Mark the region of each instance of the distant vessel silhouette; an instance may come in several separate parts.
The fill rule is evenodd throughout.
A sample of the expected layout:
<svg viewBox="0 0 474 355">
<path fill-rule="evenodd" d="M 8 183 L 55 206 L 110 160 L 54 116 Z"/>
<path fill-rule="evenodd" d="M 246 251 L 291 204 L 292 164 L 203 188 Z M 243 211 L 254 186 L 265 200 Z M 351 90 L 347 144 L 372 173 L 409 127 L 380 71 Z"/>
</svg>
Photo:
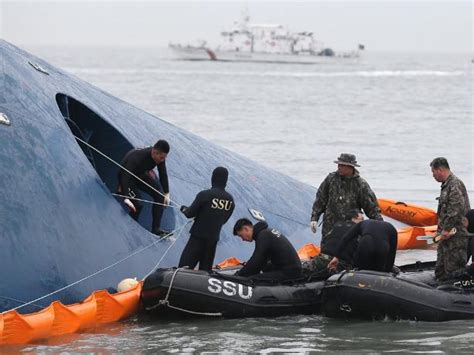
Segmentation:
<svg viewBox="0 0 474 355">
<path fill-rule="evenodd" d="M 366 46 L 359 44 L 355 51 L 337 53 L 332 49 L 327 47 L 320 41 L 315 38 L 313 32 L 293 32 L 283 25 L 275 24 L 251 24 L 248 14 L 244 13 L 241 21 L 236 21 L 232 30 L 220 32 L 221 43 L 217 46 L 211 46 L 205 41 L 200 41 L 196 44 L 186 44 L 170 43 L 169 47 L 178 58 L 188 60 L 238 61 L 253 62 L 266 62 L 312 64 L 324 62 L 336 58 L 358 58 Z"/>
</svg>

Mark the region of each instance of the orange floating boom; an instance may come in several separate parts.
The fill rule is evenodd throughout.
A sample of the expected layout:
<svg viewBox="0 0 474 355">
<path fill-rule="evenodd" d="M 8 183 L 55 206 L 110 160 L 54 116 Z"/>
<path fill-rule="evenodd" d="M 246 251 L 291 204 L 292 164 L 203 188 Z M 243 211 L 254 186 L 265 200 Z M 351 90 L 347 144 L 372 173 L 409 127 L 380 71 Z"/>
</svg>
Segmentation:
<svg viewBox="0 0 474 355">
<path fill-rule="evenodd" d="M 110 294 L 106 290 L 96 291 L 81 303 L 69 305 L 64 305 L 58 301 L 53 302 L 47 307 L 40 311 L 28 314 L 22 314 L 12 311 L 0 314 L 0 345 L 29 343 L 50 338 L 50 337 L 90 330 L 101 324 L 109 323 L 124 319 L 134 314 L 138 310 L 142 283 L 140 283 L 134 288 L 120 293 Z"/>
</svg>

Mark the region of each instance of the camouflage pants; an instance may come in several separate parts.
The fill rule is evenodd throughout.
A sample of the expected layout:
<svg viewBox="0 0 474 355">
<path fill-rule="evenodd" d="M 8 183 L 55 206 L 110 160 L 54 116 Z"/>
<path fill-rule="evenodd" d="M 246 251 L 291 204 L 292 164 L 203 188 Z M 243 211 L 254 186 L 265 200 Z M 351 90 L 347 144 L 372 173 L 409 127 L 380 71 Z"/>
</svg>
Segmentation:
<svg viewBox="0 0 474 355">
<path fill-rule="evenodd" d="M 331 256 L 321 254 L 302 264 L 303 269 L 306 273 L 322 278 L 327 278 L 336 273 L 338 273 L 345 269 L 350 269 L 351 267 L 350 265 L 342 261 L 340 261 L 336 272 L 329 271 L 327 267 L 332 258 Z"/>
<path fill-rule="evenodd" d="M 333 218 L 329 214 L 329 216 L 324 218 L 323 221 L 321 237 L 320 248 L 324 248 L 328 240 L 331 238 L 334 225 L 336 222 L 335 218 Z"/>
<path fill-rule="evenodd" d="M 460 235 L 456 235 L 447 240 L 440 241 L 438 245 L 437 254 L 437 258 L 435 270 L 435 275 L 437 280 L 442 280 L 446 279 L 448 274 L 461 269 L 465 268 L 467 261 L 468 238 Z"/>
</svg>

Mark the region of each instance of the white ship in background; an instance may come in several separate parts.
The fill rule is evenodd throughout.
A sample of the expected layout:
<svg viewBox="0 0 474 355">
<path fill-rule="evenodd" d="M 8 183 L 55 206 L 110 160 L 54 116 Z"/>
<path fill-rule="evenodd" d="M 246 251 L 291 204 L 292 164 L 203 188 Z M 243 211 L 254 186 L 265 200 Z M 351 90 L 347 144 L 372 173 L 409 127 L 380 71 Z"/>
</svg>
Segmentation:
<svg viewBox="0 0 474 355">
<path fill-rule="evenodd" d="M 201 41 L 196 45 L 168 44 L 170 48 L 178 58 L 188 60 L 240 61 L 255 62 L 300 63 L 318 63 L 329 61 L 334 58 L 359 58 L 364 46 L 359 44 L 356 51 L 337 53 L 316 39 L 312 32 L 292 32 L 286 27 L 282 25 L 264 24 L 250 24 L 248 15 L 244 15 L 242 21 L 235 22 L 233 30 L 221 32 L 221 44 L 215 47 L 209 46 L 206 41 Z"/>
</svg>

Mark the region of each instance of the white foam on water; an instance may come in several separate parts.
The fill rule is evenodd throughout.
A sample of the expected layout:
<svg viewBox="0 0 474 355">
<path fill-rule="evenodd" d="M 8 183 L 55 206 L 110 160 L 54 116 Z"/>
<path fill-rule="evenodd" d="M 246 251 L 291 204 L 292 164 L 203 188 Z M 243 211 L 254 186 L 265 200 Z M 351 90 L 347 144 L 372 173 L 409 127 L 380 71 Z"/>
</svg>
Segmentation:
<svg viewBox="0 0 474 355">
<path fill-rule="evenodd" d="M 471 333 L 467 333 L 450 336 L 433 337 L 425 338 L 411 339 L 397 340 L 393 342 L 398 343 L 414 343 L 424 345 L 434 346 L 439 345 L 443 342 L 447 340 L 461 340 L 468 339 L 470 340 L 474 338 L 474 332 L 469 332 Z"/>
<path fill-rule="evenodd" d="M 320 329 L 314 328 L 301 328 L 299 331 L 299 332 L 304 333 L 320 333 L 321 331 Z"/>
<path fill-rule="evenodd" d="M 267 348 L 269 349 L 264 349 L 259 351 L 258 353 L 263 354 L 283 353 L 286 354 L 301 354 L 313 352 L 322 352 L 325 350 L 313 348 L 294 348 L 290 349 L 280 348 Z"/>
<path fill-rule="evenodd" d="M 65 69 L 75 74 L 98 75 L 147 75 L 152 74 L 182 76 L 222 76 L 265 77 L 285 77 L 304 78 L 319 77 L 323 78 L 340 77 L 407 77 L 430 76 L 454 76 L 469 75 L 470 71 L 463 71 L 457 70 L 453 71 L 433 70 L 375 70 L 320 72 L 313 72 L 309 71 L 301 72 L 269 71 L 226 71 L 204 70 L 176 70 L 149 68 L 138 69 L 134 68 L 90 68 L 70 67 Z"/>
</svg>

